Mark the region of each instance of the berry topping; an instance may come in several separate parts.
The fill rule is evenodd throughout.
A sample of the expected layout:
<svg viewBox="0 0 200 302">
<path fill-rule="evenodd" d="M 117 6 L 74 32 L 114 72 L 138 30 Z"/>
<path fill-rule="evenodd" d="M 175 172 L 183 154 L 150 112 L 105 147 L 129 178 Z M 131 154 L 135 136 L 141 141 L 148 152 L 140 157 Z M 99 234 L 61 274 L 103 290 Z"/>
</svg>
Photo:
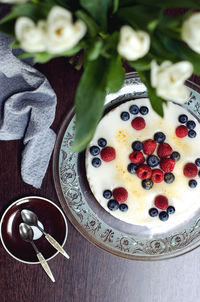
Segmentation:
<svg viewBox="0 0 200 302">
<path fill-rule="evenodd" d="M 152 188 L 154 183 L 153 182 L 151 179 L 145 179 L 143 180 L 142 181 L 142 186 L 144 189 L 149 190 Z"/>
<path fill-rule="evenodd" d="M 149 155 L 151 156 L 148 156 L 147 160 L 147 164 L 151 167 L 156 167 L 159 163 L 159 158 L 158 157 L 154 155 Z"/>
<path fill-rule="evenodd" d="M 198 175 L 200 178 L 200 171 L 199 169 Z"/>
<path fill-rule="evenodd" d="M 173 173 L 165 173 L 164 176 L 164 180 L 167 184 L 171 184 L 175 179 L 175 177 Z"/>
<path fill-rule="evenodd" d="M 103 193 L 103 197 L 106 199 L 110 199 L 112 196 L 112 192 L 109 190 L 105 190 Z"/>
<path fill-rule="evenodd" d="M 98 143 L 99 147 L 104 147 L 108 144 L 107 143 L 106 139 L 102 138 L 100 138 L 99 140 L 98 138 Z"/>
<path fill-rule="evenodd" d="M 162 182 L 164 178 L 164 173 L 159 169 L 154 169 L 153 171 L 152 169 L 152 174 L 151 178 L 153 182 L 158 183 Z"/>
<path fill-rule="evenodd" d="M 182 125 L 181 125 L 177 127 L 175 131 L 177 137 L 182 138 L 188 135 L 188 128 L 186 126 Z"/>
<path fill-rule="evenodd" d="M 195 138 L 197 134 L 196 135 L 196 131 L 191 129 L 191 130 L 188 131 L 188 137 L 193 138 Z"/>
<path fill-rule="evenodd" d="M 170 157 L 172 159 L 176 161 L 176 162 L 180 160 L 180 153 L 176 151 L 172 152 L 172 153 Z"/>
<path fill-rule="evenodd" d="M 167 143 L 162 143 L 158 146 L 157 153 L 160 158 L 169 156 L 171 155 L 173 150 L 172 150 L 171 146 Z"/>
<path fill-rule="evenodd" d="M 141 117 L 136 117 L 136 118 L 132 120 L 131 124 L 134 129 L 136 130 L 140 130 L 144 129 L 146 125 L 145 120 Z"/>
<path fill-rule="evenodd" d="M 106 146 L 108 147 L 105 147 L 102 149 L 100 154 L 102 159 L 103 160 L 107 162 L 111 161 L 115 159 L 116 155 L 115 149 L 112 147 Z"/>
<path fill-rule="evenodd" d="M 138 141 L 134 141 L 132 144 L 132 149 L 135 151 L 141 151 L 143 148 L 142 142 Z"/>
<path fill-rule="evenodd" d="M 140 151 L 136 151 L 132 152 L 129 156 L 130 161 L 135 164 L 139 164 L 144 163 L 145 159 L 142 152 Z"/>
<path fill-rule="evenodd" d="M 167 209 L 168 205 L 168 201 L 167 197 L 166 197 L 162 195 L 158 195 L 158 197 L 157 195 L 154 201 L 155 206 L 158 208 L 163 210 Z"/>
<path fill-rule="evenodd" d="M 130 116 L 130 114 L 129 113 L 125 111 L 126 112 L 122 112 L 120 117 L 121 117 L 122 120 L 125 121 L 129 120 Z"/>
<path fill-rule="evenodd" d="M 167 221 L 169 217 L 169 214 L 167 212 L 163 211 L 161 213 L 160 211 L 159 218 L 161 221 Z"/>
<path fill-rule="evenodd" d="M 149 110 L 148 107 L 144 106 L 141 106 L 139 110 L 142 115 L 144 115 L 148 114 Z"/>
<path fill-rule="evenodd" d="M 133 163 L 130 163 L 127 168 L 128 172 L 132 174 L 136 174 L 136 172 L 138 167 L 139 166 Z"/>
<path fill-rule="evenodd" d="M 144 154 L 149 155 L 153 154 L 154 150 L 155 151 L 157 143 L 156 145 L 156 141 L 152 140 L 153 139 L 149 139 L 143 142 L 143 150 Z"/>
<path fill-rule="evenodd" d="M 161 143 L 165 141 L 166 137 L 164 133 L 162 132 L 158 132 L 154 134 L 154 140 L 159 143 Z"/>
<path fill-rule="evenodd" d="M 145 164 L 143 164 L 139 166 L 136 172 L 138 177 L 141 179 L 147 179 L 151 178 L 152 172 L 151 168 L 147 165 Z"/>
<path fill-rule="evenodd" d="M 134 115 L 137 115 L 139 113 L 139 109 L 137 105 L 131 105 L 129 109 L 129 112 Z"/>
<path fill-rule="evenodd" d="M 117 202 L 122 202 L 126 201 L 128 197 L 128 193 L 126 189 L 122 187 L 117 187 L 119 188 L 115 188 L 112 193 L 115 200 L 119 201 Z"/>
<path fill-rule="evenodd" d="M 169 158 L 162 158 L 160 162 L 160 165 L 161 169 L 165 172 L 172 172 L 174 168 L 175 164 L 175 161 L 173 159 Z"/>
<path fill-rule="evenodd" d="M 91 155 L 95 156 L 99 154 L 100 152 L 100 148 L 97 146 L 91 146 L 89 150 Z"/>
<path fill-rule="evenodd" d="M 149 211 L 149 215 L 152 217 L 154 217 L 158 216 L 158 210 L 155 208 L 151 208 Z"/>
<path fill-rule="evenodd" d="M 179 122 L 184 124 L 185 123 L 189 120 L 188 119 L 187 115 L 183 114 L 179 116 L 178 120 Z"/>
<path fill-rule="evenodd" d="M 125 204 L 121 204 L 120 203 L 119 208 L 122 212 L 126 212 L 128 210 L 128 206 Z"/>
<path fill-rule="evenodd" d="M 116 200 L 112 199 L 107 203 L 107 205 L 109 209 L 109 210 L 114 211 L 118 209 L 119 208 L 119 204 Z"/>
<path fill-rule="evenodd" d="M 197 185 L 197 181 L 195 179 L 191 179 L 188 183 L 190 188 L 195 188 Z"/>
<path fill-rule="evenodd" d="M 101 164 L 101 160 L 100 159 L 95 157 L 94 159 L 93 157 L 92 164 L 95 168 L 98 168 Z"/>
<path fill-rule="evenodd" d="M 176 213 L 175 212 L 175 208 L 173 206 L 169 206 L 167 209 L 167 213 L 170 214 Z"/>
<path fill-rule="evenodd" d="M 189 177 L 187 178 L 192 178 L 197 176 L 198 172 L 198 170 L 195 164 L 193 163 L 187 163 L 184 167 L 183 172 L 184 176 Z"/>
<path fill-rule="evenodd" d="M 186 125 L 189 130 L 190 128 L 190 130 L 195 128 L 196 127 L 196 123 L 194 121 L 190 120 L 189 120 Z"/>
<path fill-rule="evenodd" d="M 200 167 L 200 158 L 197 158 L 195 161 L 196 166 L 199 167 Z"/>
</svg>

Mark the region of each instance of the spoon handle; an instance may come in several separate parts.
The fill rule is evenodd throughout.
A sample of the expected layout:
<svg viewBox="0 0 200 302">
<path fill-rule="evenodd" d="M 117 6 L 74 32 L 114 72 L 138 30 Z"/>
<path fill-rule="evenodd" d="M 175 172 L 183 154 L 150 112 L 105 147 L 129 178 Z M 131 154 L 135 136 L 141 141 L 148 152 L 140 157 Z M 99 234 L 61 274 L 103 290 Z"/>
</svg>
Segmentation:
<svg viewBox="0 0 200 302">
<path fill-rule="evenodd" d="M 37 253 L 37 257 L 40 263 L 47 274 L 54 283 L 55 281 L 55 280 L 50 268 L 47 262 L 41 253 L 39 253 L 41 252 Z"/>
<path fill-rule="evenodd" d="M 69 256 L 62 247 L 50 234 L 46 234 L 45 237 L 54 248 L 62 254 L 68 259 L 70 258 Z"/>
</svg>

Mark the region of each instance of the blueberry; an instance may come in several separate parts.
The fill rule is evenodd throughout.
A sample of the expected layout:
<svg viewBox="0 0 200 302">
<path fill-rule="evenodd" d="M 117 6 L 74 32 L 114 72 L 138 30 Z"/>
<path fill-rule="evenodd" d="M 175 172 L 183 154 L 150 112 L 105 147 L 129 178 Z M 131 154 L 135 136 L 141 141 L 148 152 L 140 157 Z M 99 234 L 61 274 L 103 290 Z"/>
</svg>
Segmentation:
<svg viewBox="0 0 200 302">
<path fill-rule="evenodd" d="M 148 107 L 144 106 L 141 106 L 139 110 L 142 115 L 144 115 L 148 114 L 149 110 Z"/>
<path fill-rule="evenodd" d="M 164 176 L 164 180 L 167 184 L 171 184 L 175 179 L 175 177 L 173 173 L 165 173 Z"/>
<path fill-rule="evenodd" d="M 147 160 L 147 164 L 151 167 L 156 167 L 159 163 L 159 158 L 158 157 L 154 155 L 149 155 L 151 156 L 148 156 Z"/>
<path fill-rule="evenodd" d="M 130 163 L 127 168 L 128 172 L 132 174 L 136 174 L 136 172 L 138 167 L 139 166 L 133 163 Z"/>
<path fill-rule="evenodd" d="M 158 210 L 155 208 L 151 208 L 149 211 L 149 215 L 152 217 L 154 217 L 158 216 Z"/>
<path fill-rule="evenodd" d="M 197 181 L 195 179 L 191 179 L 188 184 L 189 184 L 190 189 L 191 188 L 195 188 L 197 185 Z"/>
<path fill-rule="evenodd" d="M 194 129 L 196 127 L 196 123 L 194 121 L 190 120 L 186 123 L 187 128 L 190 129 Z"/>
<path fill-rule="evenodd" d="M 159 143 L 161 143 L 165 141 L 166 137 L 164 133 L 162 132 L 157 132 L 156 134 L 155 132 L 154 139 L 155 141 Z"/>
<path fill-rule="evenodd" d="M 153 186 L 153 181 L 150 179 L 146 179 L 142 180 L 142 187 L 147 190 L 150 190 Z"/>
<path fill-rule="evenodd" d="M 105 190 L 103 193 L 103 197 L 107 199 L 110 199 L 112 196 L 112 192 L 109 190 Z"/>
<path fill-rule="evenodd" d="M 132 149 L 135 151 L 141 151 L 143 148 L 142 142 L 138 141 L 134 141 L 132 144 Z"/>
<path fill-rule="evenodd" d="M 160 211 L 159 217 L 161 221 L 167 221 L 169 217 L 169 214 L 167 212 L 163 211 L 161 213 Z"/>
<path fill-rule="evenodd" d="M 176 213 L 175 212 L 175 208 L 173 206 L 169 206 L 167 209 L 167 213 L 170 214 Z"/>
<path fill-rule="evenodd" d="M 108 144 L 107 143 L 106 139 L 102 138 L 101 137 L 98 141 L 99 148 L 100 147 L 104 147 Z"/>
<path fill-rule="evenodd" d="M 122 204 L 119 205 L 119 209 L 123 212 L 129 211 L 128 210 L 128 206 L 127 205 L 122 203 Z"/>
<path fill-rule="evenodd" d="M 137 115 L 139 113 L 139 109 L 137 105 L 131 105 L 129 109 L 129 112 L 134 115 Z"/>
<path fill-rule="evenodd" d="M 200 167 L 200 158 L 197 158 L 195 161 L 196 166 L 199 167 Z"/>
<path fill-rule="evenodd" d="M 180 160 L 180 153 L 176 151 L 172 152 L 172 153 L 170 157 L 172 159 L 176 161 L 176 162 Z"/>
<path fill-rule="evenodd" d="M 118 201 L 117 201 L 113 199 L 111 199 L 107 204 L 108 208 L 112 211 L 114 211 L 118 209 L 119 208 L 119 204 Z"/>
<path fill-rule="evenodd" d="M 121 113 L 121 118 L 124 122 L 125 121 L 129 120 L 130 116 L 131 115 L 127 112 L 125 111 Z"/>
<path fill-rule="evenodd" d="M 185 123 L 189 120 L 188 119 L 187 115 L 183 114 L 179 116 L 178 120 L 179 122 L 184 124 Z"/>
<path fill-rule="evenodd" d="M 89 150 L 91 155 L 95 156 L 99 154 L 100 152 L 100 148 L 97 146 L 93 146 L 89 148 L 91 149 Z"/>
<path fill-rule="evenodd" d="M 98 168 L 101 164 L 101 160 L 100 159 L 95 157 L 94 159 L 93 157 L 92 164 L 95 168 Z"/>
<path fill-rule="evenodd" d="M 188 137 L 193 138 L 197 137 L 196 136 L 196 131 L 192 129 L 188 131 Z"/>
</svg>

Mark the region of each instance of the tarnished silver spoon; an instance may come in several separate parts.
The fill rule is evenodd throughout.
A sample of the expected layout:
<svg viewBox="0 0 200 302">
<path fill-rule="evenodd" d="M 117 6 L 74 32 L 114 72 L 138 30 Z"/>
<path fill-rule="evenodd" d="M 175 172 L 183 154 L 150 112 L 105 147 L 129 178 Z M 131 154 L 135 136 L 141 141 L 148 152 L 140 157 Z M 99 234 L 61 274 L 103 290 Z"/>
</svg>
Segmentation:
<svg viewBox="0 0 200 302">
<path fill-rule="evenodd" d="M 53 275 L 47 262 L 44 257 L 38 249 L 33 241 L 33 231 L 31 227 L 25 223 L 20 223 L 19 228 L 19 232 L 23 240 L 30 242 L 36 253 L 38 259 L 43 268 L 52 281 L 55 282 L 54 276 Z"/>
<path fill-rule="evenodd" d="M 45 237 L 54 248 L 62 254 L 68 259 L 70 258 L 69 256 L 62 247 L 51 235 L 47 233 L 40 227 L 38 223 L 38 219 L 37 215 L 33 212 L 27 209 L 25 209 L 21 211 L 21 216 L 24 222 L 27 224 L 31 226 L 36 226 L 45 236 Z"/>
</svg>

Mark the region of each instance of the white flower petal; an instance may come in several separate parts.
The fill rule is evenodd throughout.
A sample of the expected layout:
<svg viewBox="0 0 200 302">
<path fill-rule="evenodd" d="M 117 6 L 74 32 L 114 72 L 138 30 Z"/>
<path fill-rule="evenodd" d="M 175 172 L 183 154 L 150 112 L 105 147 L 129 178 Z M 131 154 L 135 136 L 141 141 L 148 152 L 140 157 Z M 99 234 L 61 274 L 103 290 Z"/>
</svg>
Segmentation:
<svg viewBox="0 0 200 302">
<path fill-rule="evenodd" d="M 198 53 L 200 53 L 200 12 L 195 12 L 197 13 L 192 14 L 189 18 L 184 21 L 182 27 L 182 38 L 189 46 L 192 50 Z"/>
</svg>

